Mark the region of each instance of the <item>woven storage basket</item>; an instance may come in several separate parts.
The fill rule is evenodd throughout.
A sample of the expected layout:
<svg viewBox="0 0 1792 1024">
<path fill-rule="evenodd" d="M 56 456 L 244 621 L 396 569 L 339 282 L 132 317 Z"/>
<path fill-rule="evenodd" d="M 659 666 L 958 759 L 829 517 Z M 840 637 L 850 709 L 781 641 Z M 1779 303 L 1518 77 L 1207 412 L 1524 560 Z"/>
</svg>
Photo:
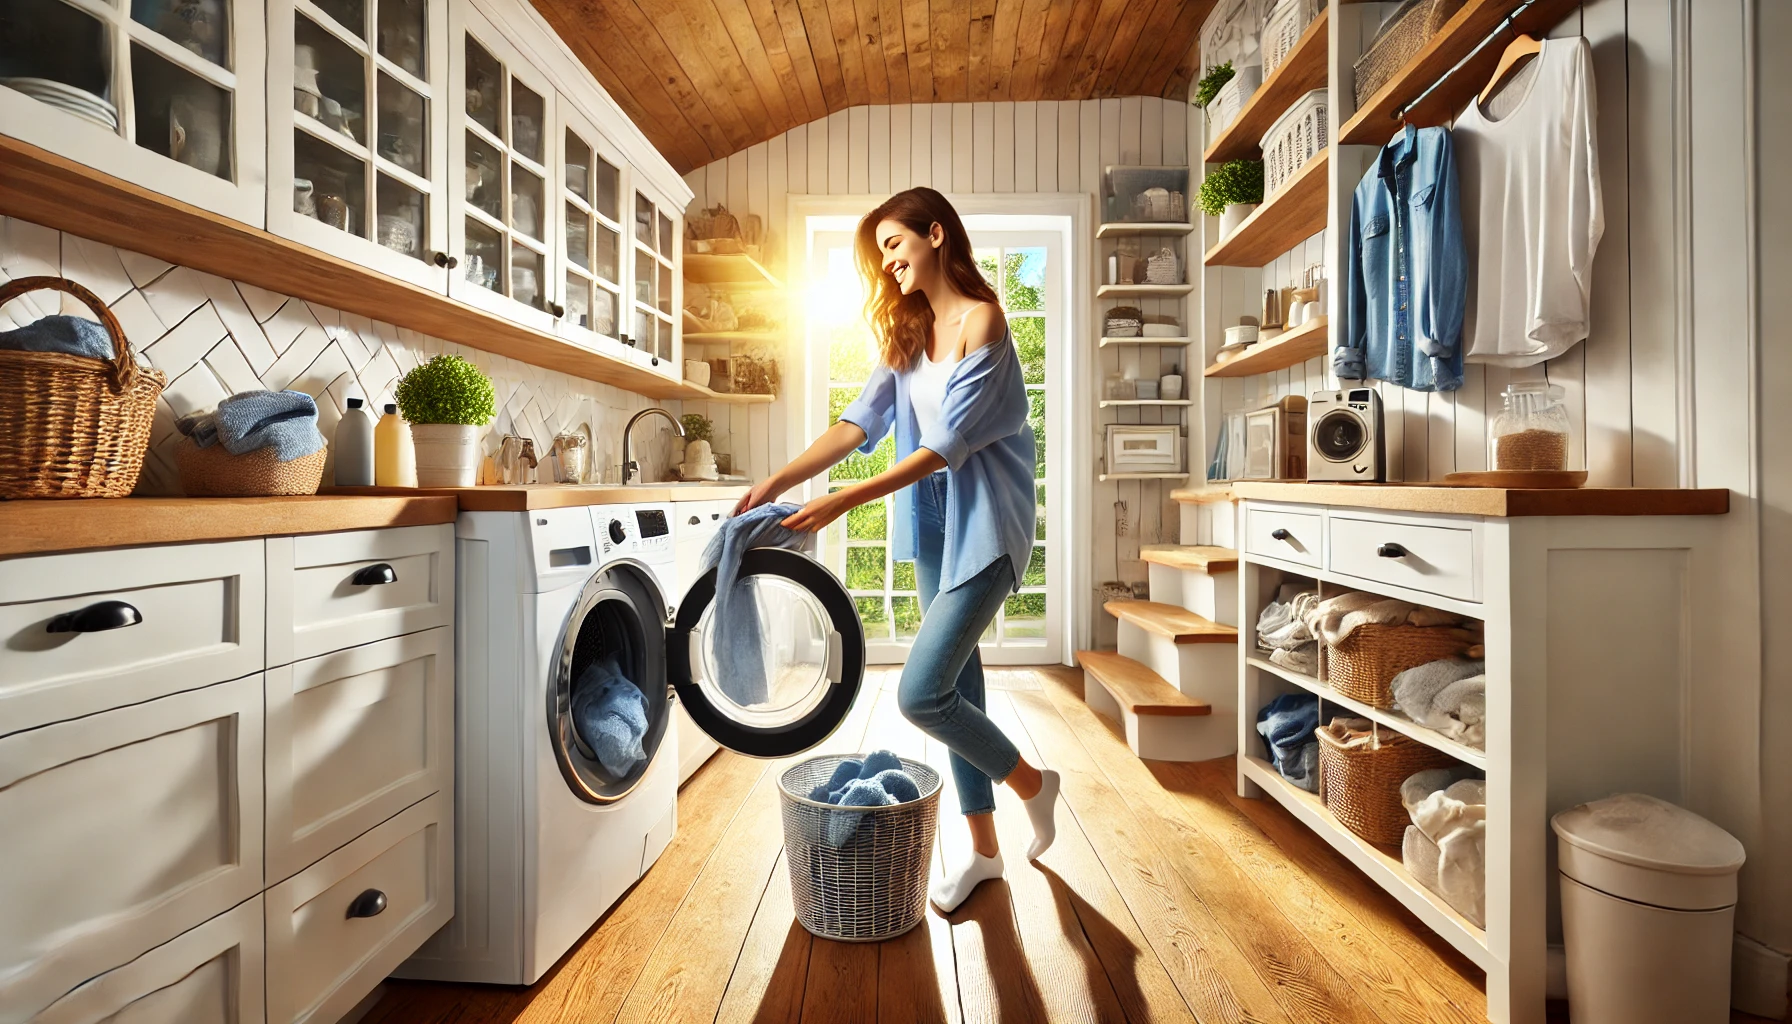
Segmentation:
<svg viewBox="0 0 1792 1024">
<path fill-rule="evenodd" d="M 1260 40 L 1263 74 L 1266 79 L 1282 64 L 1294 47 L 1308 24 L 1317 16 L 1318 0 L 1281 0 L 1266 14 Z"/>
<path fill-rule="evenodd" d="M 310 455 L 285 462 L 276 461 L 272 448 L 261 448 L 239 455 L 230 454 L 220 443 L 201 449 L 189 438 L 183 437 L 176 447 L 175 456 L 183 492 L 190 497 L 230 497 L 310 495 L 317 493 L 327 455 L 327 446 Z"/>
<path fill-rule="evenodd" d="M 1390 684 L 1394 676 L 1407 669 L 1462 653 L 1475 642 L 1469 634 L 1456 627 L 1370 624 L 1359 626 L 1340 644 L 1327 644 L 1328 683 L 1342 695 L 1377 708 L 1391 708 L 1394 703 Z"/>
<path fill-rule="evenodd" d="M 1182 284 L 1182 273 L 1179 259 L 1173 249 L 1164 247 L 1155 254 L 1147 258 L 1146 284 Z"/>
<path fill-rule="evenodd" d="M 1443 25 L 1463 7 L 1466 0 L 1407 0 L 1387 22 L 1384 28 L 1354 65 L 1354 97 L 1359 108 L 1409 62 L 1441 29 Z"/>
<path fill-rule="evenodd" d="M 1314 156 L 1327 147 L 1328 90 L 1322 88 L 1309 92 L 1289 107 L 1262 138 L 1260 143 L 1264 161 L 1264 195 L 1266 199 L 1274 195 Z"/>
<path fill-rule="evenodd" d="M 913 778 L 921 794 L 918 800 L 889 806 L 856 808 L 833 806 L 807 799 L 814 787 L 828 781 L 843 756 L 826 756 L 809 759 L 785 771 L 780 778 L 782 817 L 794 910 L 801 925 L 814 935 L 841 941 L 878 941 L 901 935 L 920 923 L 926 911 L 929 870 L 936 832 L 941 775 L 925 764 L 902 757 L 902 768 Z"/>
<path fill-rule="evenodd" d="M 61 353 L 0 350 L 0 499 L 122 497 L 132 493 L 149 443 L 157 399 L 167 383 L 164 373 L 140 368 L 117 318 L 97 296 L 81 285 L 60 277 L 23 277 L 0 287 L 0 305 L 31 291 L 50 289 L 74 295 L 94 313 L 112 340 L 114 352 L 110 362 Z"/>
<path fill-rule="evenodd" d="M 1400 788 L 1406 779 L 1419 771 L 1456 764 L 1450 756 L 1398 733 L 1371 723 L 1373 739 L 1368 746 L 1346 747 L 1329 725 L 1315 730 L 1320 744 L 1320 798 L 1333 816 L 1359 836 L 1374 844 L 1398 847 L 1411 818 L 1401 801 Z"/>
</svg>

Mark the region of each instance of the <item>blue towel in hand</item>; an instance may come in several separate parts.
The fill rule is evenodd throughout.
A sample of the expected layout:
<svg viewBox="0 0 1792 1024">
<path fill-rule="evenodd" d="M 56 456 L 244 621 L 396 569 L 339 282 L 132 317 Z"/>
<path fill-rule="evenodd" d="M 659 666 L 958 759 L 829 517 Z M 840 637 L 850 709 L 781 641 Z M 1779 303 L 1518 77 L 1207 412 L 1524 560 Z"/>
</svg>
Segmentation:
<svg viewBox="0 0 1792 1024">
<path fill-rule="evenodd" d="M 647 758 L 643 744 L 648 728 L 646 700 L 639 688 L 624 676 L 614 655 L 588 665 L 575 682 L 571 704 L 574 728 L 582 742 L 593 752 L 604 769 L 614 778 L 623 778 Z"/>
<path fill-rule="evenodd" d="M 1303 693 L 1281 695 L 1259 710 L 1256 729 L 1264 739 L 1272 761 L 1278 773 L 1296 785 L 1311 792 L 1317 791 L 1318 742 L 1314 736 L 1319 716 L 1319 701 L 1315 695 Z"/>
<path fill-rule="evenodd" d="M 317 407 L 313 397 L 302 392 L 257 390 L 239 393 L 220 402 L 215 417 L 218 439 L 230 453 L 239 455 L 265 447 L 273 447 L 276 461 L 285 462 L 311 455 L 323 447 L 325 442 L 317 427 Z"/>
<path fill-rule="evenodd" d="M 105 328 L 94 321 L 72 316 L 52 315 L 9 331 L 0 332 L 0 349 L 18 351 L 58 353 L 109 361 L 114 358 L 114 346 Z"/>
<path fill-rule="evenodd" d="M 704 550 L 698 571 L 717 570 L 710 643 L 722 645 L 715 653 L 714 663 L 727 669 L 717 682 L 724 694 L 743 708 L 763 704 L 768 698 L 765 648 L 757 599 L 737 591 L 741 561 L 747 550 L 757 547 L 776 547 L 812 552 L 816 541 L 813 533 L 783 528 L 781 521 L 801 510 L 799 505 L 784 503 L 762 505 L 726 520 Z"/>
</svg>

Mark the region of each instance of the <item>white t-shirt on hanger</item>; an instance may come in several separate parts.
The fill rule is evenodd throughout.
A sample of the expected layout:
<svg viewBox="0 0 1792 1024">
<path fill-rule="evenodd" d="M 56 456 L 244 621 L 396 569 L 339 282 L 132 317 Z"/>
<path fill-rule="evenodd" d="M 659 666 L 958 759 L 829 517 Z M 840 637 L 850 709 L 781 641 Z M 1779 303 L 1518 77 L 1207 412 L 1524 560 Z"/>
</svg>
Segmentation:
<svg viewBox="0 0 1792 1024">
<path fill-rule="evenodd" d="M 1463 231 L 1471 265 L 1464 331 L 1467 361 L 1526 367 L 1559 355 L 1588 335 L 1592 261 L 1604 228 L 1596 143 L 1596 105 L 1590 45 L 1583 37 L 1543 40 L 1541 51 L 1485 107 L 1473 100 L 1455 122 L 1453 139 L 1458 167 Z"/>
</svg>

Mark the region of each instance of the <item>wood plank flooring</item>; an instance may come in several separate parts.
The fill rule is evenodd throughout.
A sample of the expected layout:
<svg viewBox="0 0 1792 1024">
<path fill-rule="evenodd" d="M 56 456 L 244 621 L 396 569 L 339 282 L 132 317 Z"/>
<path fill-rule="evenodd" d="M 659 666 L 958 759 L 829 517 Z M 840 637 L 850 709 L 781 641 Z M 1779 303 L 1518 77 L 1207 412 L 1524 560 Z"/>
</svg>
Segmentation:
<svg viewBox="0 0 1792 1024">
<path fill-rule="evenodd" d="M 950 919 L 930 910 L 922 926 L 890 943 L 848 944 L 813 938 L 794 920 L 783 852 L 775 777 L 787 762 L 759 762 L 723 751 L 697 773 L 680 793 L 679 832 L 656 865 L 545 978 L 527 989 L 392 981 L 366 1024 L 588 1024 L 647 1021 L 981 1024 L 985 1022 L 1310 1022 L 1314 1024 L 1474 1024 L 1486 1018 L 1482 974 L 1276 804 L 1237 798 L 1230 759 L 1194 765 L 1139 761 L 1116 730 L 1082 703 L 1080 672 L 1048 669 L 989 669 L 990 712 L 1031 762 L 1057 768 L 1064 778 L 1057 844 L 1035 865 L 1022 859 L 1030 830 L 1020 802 L 1000 790 L 996 818 L 1008 865 L 1007 879 L 983 885 Z M 947 752 L 902 720 L 895 701 L 896 671 L 874 669 L 850 719 L 824 746 L 832 752 L 888 748 L 947 772 Z M 951 783 L 942 790 L 940 842 L 933 869 L 968 846 Z"/>
</svg>

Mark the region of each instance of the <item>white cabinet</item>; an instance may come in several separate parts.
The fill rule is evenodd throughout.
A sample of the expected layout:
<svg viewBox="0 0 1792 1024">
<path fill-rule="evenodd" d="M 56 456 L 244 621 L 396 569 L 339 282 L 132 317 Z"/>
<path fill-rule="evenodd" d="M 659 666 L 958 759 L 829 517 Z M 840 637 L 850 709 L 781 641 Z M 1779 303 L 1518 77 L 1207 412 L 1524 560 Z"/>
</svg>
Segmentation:
<svg viewBox="0 0 1792 1024">
<path fill-rule="evenodd" d="M 340 254 L 374 270 L 441 292 L 447 283 L 448 217 L 449 27 L 448 0 L 269 0 L 270 48 L 266 88 L 269 115 L 267 216 L 270 231 L 323 251 Z"/>
<path fill-rule="evenodd" d="M 264 19 L 261 5 L 242 0 L 14 0 L 0 19 L 0 66 L 12 84 L 0 87 L 0 132 L 216 214 L 257 225 L 263 223 L 265 150 Z"/>
<path fill-rule="evenodd" d="M 275 538 L 266 541 L 270 583 L 267 607 L 269 667 L 380 639 L 451 624 L 454 583 L 453 526 L 439 525 Z"/>
<path fill-rule="evenodd" d="M 1479 601 L 1479 524 L 1470 519 L 1454 520 L 1438 517 L 1401 517 L 1396 514 L 1330 513 L 1327 517 L 1326 551 L 1330 570 L 1345 575 L 1467 601 Z"/>
<path fill-rule="evenodd" d="M 625 277 L 622 166 L 620 156 L 572 103 L 561 97 L 560 159 L 564 192 L 559 208 L 563 275 L 560 294 L 564 313 L 558 321 L 560 335 L 577 344 L 613 355 L 624 355 L 628 350 L 622 345 Z"/>
<path fill-rule="evenodd" d="M 681 218 L 675 218 L 655 192 L 640 182 L 633 191 L 632 237 L 631 312 L 626 343 L 648 354 L 651 367 L 676 378 L 683 376 L 678 361 L 678 312 L 682 299 L 682 281 L 679 267 Z"/>
</svg>

